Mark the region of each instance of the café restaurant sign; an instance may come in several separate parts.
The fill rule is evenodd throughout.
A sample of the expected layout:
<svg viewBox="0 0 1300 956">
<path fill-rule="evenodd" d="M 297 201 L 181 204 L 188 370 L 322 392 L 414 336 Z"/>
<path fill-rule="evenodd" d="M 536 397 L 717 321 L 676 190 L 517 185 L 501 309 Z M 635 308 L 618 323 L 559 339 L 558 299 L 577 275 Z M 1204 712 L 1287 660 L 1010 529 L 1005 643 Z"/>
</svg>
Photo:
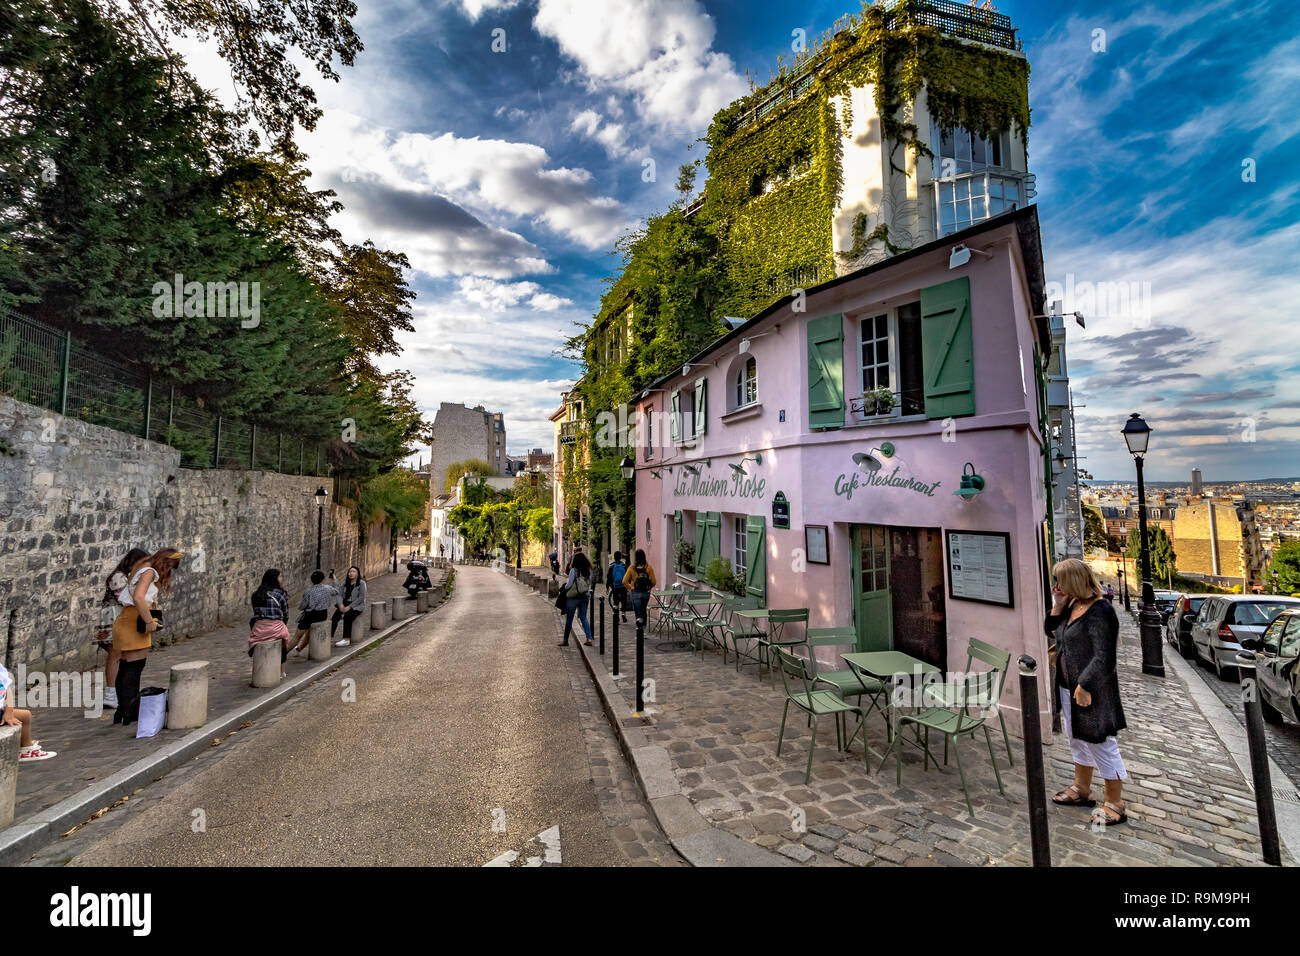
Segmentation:
<svg viewBox="0 0 1300 956">
<path fill-rule="evenodd" d="M 729 479 L 715 478 L 703 473 L 691 475 L 683 471 L 678 476 L 673 492 L 675 497 L 688 496 L 753 499 L 762 499 L 765 493 L 766 479 L 753 476 L 732 475 Z"/>
<path fill-rule="evenodd" d="M 913 477 L 898 477 L 899 466 L 895 466 L 892 472 L 886 475 L 881 472 L 876 472 L 869 475 L 855 472 L 850 477 L 840 473 L 834 484 L 834 493 L 848 500 L 852 498 L 854 491 L 863 486 L 876 486 L 902 488 L 932 497 L 941 483 L 940 480 L 930 484 L 919 481 Z"/>
</svg>

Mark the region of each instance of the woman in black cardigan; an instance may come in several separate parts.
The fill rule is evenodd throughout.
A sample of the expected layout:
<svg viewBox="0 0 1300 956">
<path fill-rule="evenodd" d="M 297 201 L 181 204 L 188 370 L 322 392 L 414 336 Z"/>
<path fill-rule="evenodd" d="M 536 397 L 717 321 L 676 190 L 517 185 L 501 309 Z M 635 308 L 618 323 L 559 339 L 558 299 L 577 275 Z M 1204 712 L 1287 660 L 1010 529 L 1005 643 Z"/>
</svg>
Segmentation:
<svg viewBox="0 0 1300 956">
<path fill-rule="evenodd" d="M 1113 606 L 1102 599 L 1102 589 L 1091 569 L 1079 559 L 1065 559 L 1051 570 L 1055 581 L 1052 590 L 1055 603 L 1044 624 L 1048 636 L 1056 639 L 1055 683 L 1074 763 L 1074 783 L 1053 795 L 1053 802 L 1066 806 L 1096 807 L 1090 793 L 1094 769 L 1101 771 L 1105 786 L 1105 800 L 1093 817 L 1108 826 L 1127 821 L 1122 798 L 1122 782 L 1127 776 L 1115 734 L 1126 727 L 1120 696 L 1116 665 L 1118 622 Z"/>
</svg>

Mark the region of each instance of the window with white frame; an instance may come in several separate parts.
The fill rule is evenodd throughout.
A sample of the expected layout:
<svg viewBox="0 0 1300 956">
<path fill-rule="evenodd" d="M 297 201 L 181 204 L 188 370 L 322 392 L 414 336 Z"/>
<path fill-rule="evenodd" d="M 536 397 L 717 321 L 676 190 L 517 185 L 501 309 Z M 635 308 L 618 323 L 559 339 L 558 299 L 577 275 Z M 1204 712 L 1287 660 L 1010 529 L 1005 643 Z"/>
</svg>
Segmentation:
<svg viewBox="0 0 1300 956">
<path fill-rule="evenodd" d="M 918 301 L 862 317 L 859 321 L 860 399 L 853 404 L 860 417 L 907 416 L 925 414 L 920 308 Z"/>
<path fill-rule="evenodd" d="M 745 362 L 736 370 L 733 382 L 733 408 L 738 409 L 756 403 L 758 399 L 757 384 L 756 359 L 750 355 Z"/>
<path fill-rule="evenodd" d="M 934 183 L 937 235 L 944 236 L 1023 204 L 1023 175 L 1004 166 L 1004 156 L 1009 146 L 1007 134 L 1002 131 L 987 139 L 962 128 L 946 130 L 933 123 L 931 143 L 936 143 Z"/>
<path fill-rule="evenodd" d="M 732 565 L 734 574 L 741 576 L 746 575 L 747 563 L 747 532 L 746 527 L 747 519 L 743 516 L 735 516 L 733 520 L 734 541 Z"/>
</svg>

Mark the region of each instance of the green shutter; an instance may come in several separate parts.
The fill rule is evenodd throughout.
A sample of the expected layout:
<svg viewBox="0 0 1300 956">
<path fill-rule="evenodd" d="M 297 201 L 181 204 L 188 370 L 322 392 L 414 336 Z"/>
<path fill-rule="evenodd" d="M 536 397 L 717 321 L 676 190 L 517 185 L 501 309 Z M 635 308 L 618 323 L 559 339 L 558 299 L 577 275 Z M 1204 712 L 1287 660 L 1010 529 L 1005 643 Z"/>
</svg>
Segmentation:
<svg viewBox="0 0 1300 956">
<path fill-rule="evenodd" d="M 680 510 L 674 511 L 674 537 L 671 552 L 674 570 L 680 571 L 680 565 L 676 556 L 676 544 L 683 538 L 683 516 Z"/>
<path fill-rule="evenodd" d="M 707 379 L 702 378 L 696 382 L 695 393 L 695 420 L 694 435 L 705 435 L 707 418 L 706 409 L 707 387 Z"/>
<path fill-rule="evenodd" d="M 670 427 L 672 440 L 677 441 L 681 435 L 680 408 L 680 392 L 673 392 L 671 396 Z"/>
<path fill-rule="evenodd" d="M 969 278 L 965 276 L 921 290 L 923 357 L 926 417 L 933 420 L 975 414 L 973 374 L 973 346 Z"/>
<path fill-rule="evenodd" d="M 746 517 L 746 593 L 759 599 L 760 604 L 765 605 L 766 556 L 765 541 L 765 517 L 760 515 Z"/>
<path fill-rule="evenodd" d="M 708 563 L 719 557 L 721 536 L 720 532 L 721 524 L 721 512 L 706 512 L 700 514 L 697 519 L 704 532 L 703 539 L 704 559 L 701 563 L 698 557 L 699 553 L 697 550 L 697 571 L 701 574 L 707 569 Z"/>
<path fill-rule="evenodd" d="M 843 375 L 843 321 L 841 313 L 809 320 L 807 331 L 809 428 L 835 428 L 843 426 L 845 409 Z"/>
<path fill-rule="evenodd" d="M 695 572 L 697 576 L 703 576 L 705 565 L 704 557 L 707 544 L 705 532 L 707 512 L 696 512 L 695 555 Z"/>
</svg>

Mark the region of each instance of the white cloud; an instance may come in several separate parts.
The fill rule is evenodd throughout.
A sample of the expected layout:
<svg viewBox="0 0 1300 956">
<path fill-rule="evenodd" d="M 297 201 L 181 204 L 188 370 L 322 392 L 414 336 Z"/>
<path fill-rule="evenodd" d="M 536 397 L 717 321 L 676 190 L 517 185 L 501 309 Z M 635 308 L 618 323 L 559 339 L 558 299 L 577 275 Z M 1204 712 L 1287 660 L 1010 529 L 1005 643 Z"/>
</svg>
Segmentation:
<svg viewBox="0 0 1300 956">
<path fill-rule="evenodd" d="M 537 283 L 529 281 L 508 283 L 498 282 L 483 278 L 466 276 L 459 280 L 459 294 L 469 303 L 494 311 L 499 311 L 525 303 L 534 310 L 548 312 L 573 304 L 571 300 L 545 292 Z"/>
<path fill-rule="evenodd" d="M 748 85 L 727 55 L 711 50 L 715 32 L 714 22 L 697 0 L 604 0 L 595 16 L 589 0 L 540 0 L 533 27 L 540 33 L 555 40 L 565 54 L 574 60 L 594 88 L 610 87 L 632 96 L 639 116 L 654 128 L 683 135 L 705 129 L 715 112 L 748 91 Z"/>
<path fill-rule="evenodd" d="M 593 110 L 588 109 L 577 114 L 572 121 L 570 129 L 600 144 L 609 156 L 616 158 L 638 158 L 649 153 L 648 148 L 644 146 L 635 149 L 628 147 L 628 132 L 622 123 L 605 123 L 603 117 Z"/>
<path fill-rule="evenodd" d="M 509 9 L 518 6 L 521 0 L 458 0 L 460 6 L 468 17 L 472 20 L 477 20 L 485 11 L 490 13 Z"/>
</svg>

